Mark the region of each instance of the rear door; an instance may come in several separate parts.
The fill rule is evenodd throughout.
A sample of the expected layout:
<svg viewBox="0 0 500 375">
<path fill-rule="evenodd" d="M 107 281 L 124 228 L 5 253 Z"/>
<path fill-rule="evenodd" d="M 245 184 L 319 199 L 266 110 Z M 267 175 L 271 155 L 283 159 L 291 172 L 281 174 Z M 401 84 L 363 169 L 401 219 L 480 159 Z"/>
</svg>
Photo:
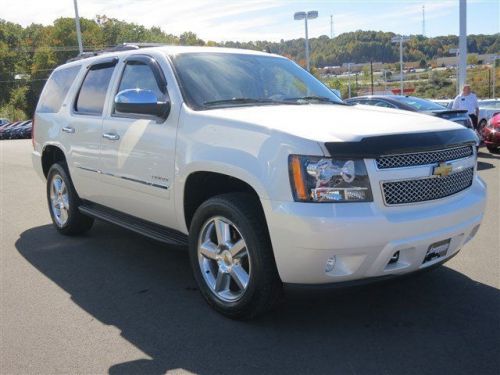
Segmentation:
<svg viewBox="0 0 500 375">
<path fill-rule="evenodd" d="M 102 117 L 106 102 L 107 95 L 118 58 L 106 58 L 97 61 L 88 66 L 79 87 L 71 107 L 69 119 L 61 130 L 61 141 L 65 147 L 71 176 L 75 187 L 81 198 L 93 200 L 99 195 L 100 177 L 100 146 L 102 131 Z"/>
<path fill-rule="evenodd" d="M 150 115 L 117 113 L 112 102 L 104 119 L 101 141 L 102 180 L 104 183 L 101 200 L 108 207 L 169 227 L 177 227 L 171 192 L 171 186 L 174 178 L 175 144 L 179 104 L 172 103 L 170 113 L 166 120 Z M 111 96 L 112 99 L 121 91 L 131 89 L 141 89 L 154 91 L 159 101 L 169 97 L 164 71 L 156 59 L 148 55 L 130 55 L 120 63 L 119 71 L 120 77 L 114 86 Z"/>
</svg>

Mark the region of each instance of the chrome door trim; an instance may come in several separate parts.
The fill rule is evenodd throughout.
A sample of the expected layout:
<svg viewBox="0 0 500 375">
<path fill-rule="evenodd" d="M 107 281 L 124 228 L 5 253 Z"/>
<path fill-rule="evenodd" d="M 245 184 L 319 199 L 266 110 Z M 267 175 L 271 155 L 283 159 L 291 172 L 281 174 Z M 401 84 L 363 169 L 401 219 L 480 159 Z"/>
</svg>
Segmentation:
<svg viewBox="0 0 500 375">
<path fill-rule="evenodd" d="M 162 185 L 150 182 L 143 180 L 136 179 L 125 176 L 120 175 L 116 175 L 111 173 L 100 170 L 96 170 L 94 169 L 81 166 L 77 166 L 78 169 L 105 175 L 116 178 L 119 178 L 124 180 L 142 184 L 145 185 L 163 189 L 168 190 L 170 186 L 168 185 Z"/>
</svg>

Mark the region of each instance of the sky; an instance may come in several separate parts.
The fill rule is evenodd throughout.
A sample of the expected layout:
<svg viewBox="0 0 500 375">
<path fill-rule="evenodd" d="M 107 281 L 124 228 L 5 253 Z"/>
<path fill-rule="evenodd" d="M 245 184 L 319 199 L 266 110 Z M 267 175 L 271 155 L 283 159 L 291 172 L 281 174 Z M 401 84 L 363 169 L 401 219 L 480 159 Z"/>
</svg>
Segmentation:
<svg viewBox="0 0 500 375">
<path fill-rule="evenodd" d="M 304 23 L 292 20 L 294 12 L 299 11 L 317 10 L 320 17 L 309 22 L 309 36 L 330 35 L 330 15 L 333 15 L 334 35 L 355 30 L 373 30 L 390 31 L 400 34 L 422 34 L 422 6 L 425 6 L 426 36 L 458 34 L 459 0 L 327 0 L 318 1 L 280 0 L 78 0 L 78 4 L 80 16 L 93 19 L 97 14 L 147 26 L 159 26 L 163 31 L 177 35 L 185 31 L 194 31 L 201 39 L 217 41 L 284 40 L 304 37 Z M 26 26 L 32 23 L 50 24 L 58 17 L 74 17 L 73 0 L 0 0 L 0 18 Z M 500 0 L 467 0 L 467 34 L 492 34 L 500 32 Z"/>
</svg>

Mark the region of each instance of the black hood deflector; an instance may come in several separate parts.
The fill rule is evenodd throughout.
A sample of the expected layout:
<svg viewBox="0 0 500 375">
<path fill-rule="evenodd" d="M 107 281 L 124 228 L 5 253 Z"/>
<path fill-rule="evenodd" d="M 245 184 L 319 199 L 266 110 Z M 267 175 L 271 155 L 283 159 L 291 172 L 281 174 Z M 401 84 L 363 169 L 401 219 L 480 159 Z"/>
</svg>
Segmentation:
<svg viewBox="0 0 500 375">
<path fill-rule="evenodd" d="M 345 159 L 346 158 L 376 158 L 385 155 L 420 152 L 436 150 L 469 144 L 472 145 L 477 145 L 478 139 L 474 131 L 465 128 L 455 130 L 418 133 L 397 134 L 367 137 L 358 142 L 326 142 L 325 145 L 332 157 Z"/>
</svg>

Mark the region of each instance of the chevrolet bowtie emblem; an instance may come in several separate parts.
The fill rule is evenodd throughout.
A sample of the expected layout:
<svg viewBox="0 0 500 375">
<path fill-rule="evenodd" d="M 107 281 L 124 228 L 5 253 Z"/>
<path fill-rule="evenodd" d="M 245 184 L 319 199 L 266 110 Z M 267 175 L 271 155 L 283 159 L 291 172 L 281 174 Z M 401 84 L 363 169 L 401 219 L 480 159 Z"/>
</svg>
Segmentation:
<svg viewBox="0 0 500 375">
<path fill-rule="evenodd" d="M 444 162 L 441 162 L 438 166 L 434 167 L 433 171 L 433 175 L 435 176 L 444 177 L 448 176 L 453 170 L 453 168 L 451 164 L 448 164 Z"/>
</svg>

